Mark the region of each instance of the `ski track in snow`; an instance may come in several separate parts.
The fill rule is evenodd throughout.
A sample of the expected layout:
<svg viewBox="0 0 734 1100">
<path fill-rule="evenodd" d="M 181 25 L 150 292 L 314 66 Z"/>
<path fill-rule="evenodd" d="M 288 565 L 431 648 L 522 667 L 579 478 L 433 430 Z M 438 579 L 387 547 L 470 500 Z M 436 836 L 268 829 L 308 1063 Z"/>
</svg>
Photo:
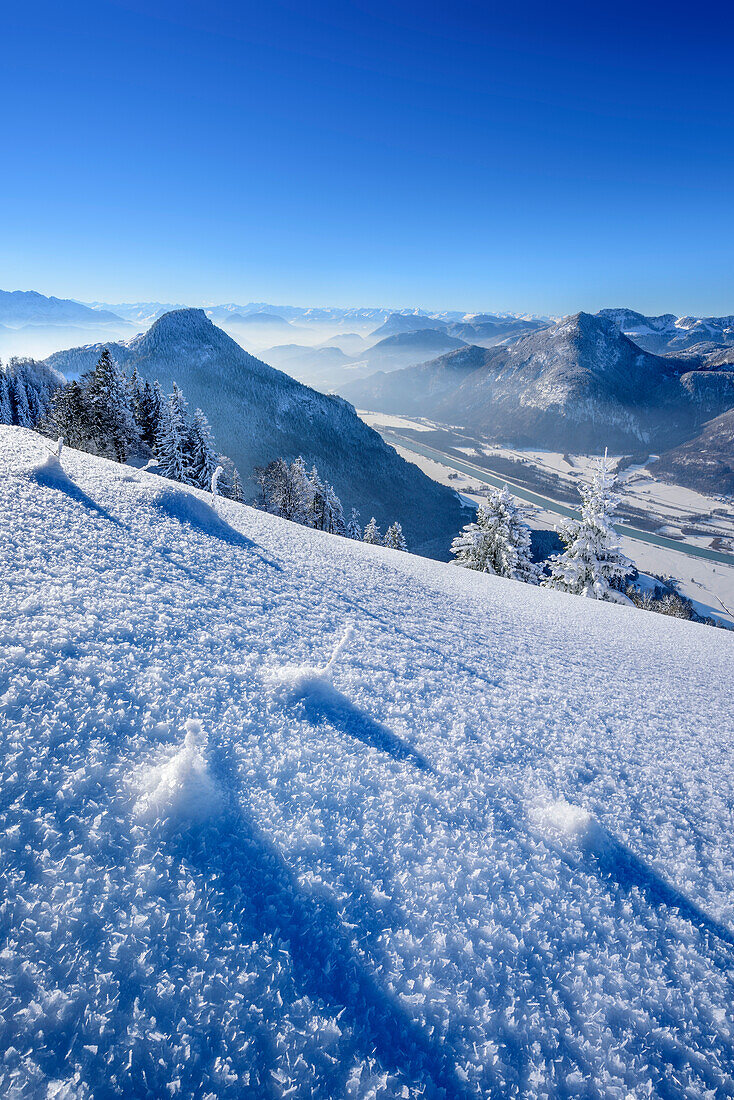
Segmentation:
<svg viewBox="0 0 734 1100">
<path fill-rule="evenodd" d="M 46 441 L 23 429 L 0 428 L 0 616 L 0 958 L 0 1094 L 4 1097 L 615 1097 L 734 1096 L 734 839 L 730 633 L 631 609 L 604 605 L 309 531 L 192 489 L 65 449 L 55 464 Z"/>
</svg>

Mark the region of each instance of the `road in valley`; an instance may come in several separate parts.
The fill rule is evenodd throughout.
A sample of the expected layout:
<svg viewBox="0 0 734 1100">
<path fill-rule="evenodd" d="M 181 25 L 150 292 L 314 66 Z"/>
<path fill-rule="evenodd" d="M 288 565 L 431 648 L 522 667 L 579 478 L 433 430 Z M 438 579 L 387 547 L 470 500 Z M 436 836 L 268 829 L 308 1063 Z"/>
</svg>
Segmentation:
<svg viewBox="0 0 734 1100">
<path fill-rule="evenodd" d="M 386 442 L 440 463 L 495 487 L 507 486 L 515 496 L 544 509 L 565 517 L 578 518 L 579 512 L 571 507 L 527 489 L 512 479 L 495 474 L 470 462 L 446 453 L 384 428 L 380 433 Z M 734 567 L 734 554 L 688 543 L 618 523 L 614 528 L 620 535 L 694 557 L 701 558 Z"/>
</svg>

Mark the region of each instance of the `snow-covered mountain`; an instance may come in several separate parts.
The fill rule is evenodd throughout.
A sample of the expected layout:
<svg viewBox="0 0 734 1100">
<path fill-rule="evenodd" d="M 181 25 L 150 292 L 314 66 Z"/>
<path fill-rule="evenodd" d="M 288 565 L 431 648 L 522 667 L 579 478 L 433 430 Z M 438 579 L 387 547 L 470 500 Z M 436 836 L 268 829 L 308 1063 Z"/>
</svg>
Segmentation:
<svg viewBox="0 0 734 1100">
<path fill-rule="evenodd" d="M 130 336 L 136 330 L 131 323 L 108 310 L 95 309 L 76 301 L 45 296 L 33 291 L 0 291 L 0 358 L 6 359 L 15 356 L 42 358 L 59 347 L 103 338 L 122 339 Z"/>
<path fill-rule="evenodd" d="M 109 325 L 116 327 L 125 326 L 122 318 L 107 310 L 95 309 L 73 300 L 48 297 L 34 291 L 0 291 L 0 321 L 5 327 L 18 328 L 28 325 L 53 325 L 80 324 L 100 326 Z"/>
<path fill-rule="evenodd" d="M 734 347 L 734 316 L 697 318 L 692 316 L 680 317 L 670 314 L 649 317 L 625 308 L 613 308 L 600 310 L 597 316 L 610 320 L 623 332 L 632 338 L 638 345 L 651 352 L 677 354 L 705 342 Z"/>
<path fill-rule="evenodd" d="M 625 336 L 611 319 L 581 313 L 540 331 L 493 349 L 467 348 L 425 364 L 386 376 L 378 375 L 347 385 L 340 391 L 358 407 L 385 412 L 418 415 L 465 426 L 486 436 L 526 445 L 540 445 L 581 450 L 607 446 L 639 448 L 639 444 L 671 445 L 689 437 L 703 420 L 729 407 L 733 400 L 729 386 L 712 377 L 699 380 L 690 371 L 690 363 L 647 353 Z"/>
<path fill-rule="evenodd" d="M 731 1011 L 734 893 L 732 634 L 646 612 L 547 591 L 315 532 L 236 505 L 134 470 L 65 449 L 59 467 L 39 435 L 0 428 L 0 865 L 3 933 L 0 1092 L 4 1097 L 164 1097 L 477 1100 L 511 1097 L 725 1097 L 734 1090 Z"/>
<path fill-rule="evenodd" d="M 142 378 L 159 381 L 165 390 L 178 383 L 192 407 L 200 406 L 209 418 L 218 445 L 240 469 L 246 493 L 256 491 L 250 478 L 254 468 L 280 456 L 291 459 L 301 453 L 309 465 L 315 461 L 322 476 L 332 483 L 347 509 L 357 506 L 365 523 L 374 514 L 382 527 L 399 518 L 413 550 L 446 558 L 452 536 L 465 520 L 457 494 L 426 477 L 416 466 L 406 462 L 357 416 L 354 410 L 345 400 L 320 394 L 248 354 L 199 310 L 183 310 L 164 315 L 147 332 L 126 343 L 83 347 L 55 354 L 46 361 L 69 378 L 93 367 L 105 345 L 129 372 L 135 367 Z"/>
<path fill-rule="evenodd" d="M 420 313 L 406 313 L 394 312 L 377 328 L 373 332 L 371 337 L 375 340 L 381 340 L 387 337 L 419 331 L 431 330 L 446 331 L 449 324 L 444 320 Z"/>
<path fill-rule="evenodd" d="M 692 439 L 664 453 L 649 468 L 654 475 L 701 492 L 734 496 L 734 406 L 727 411 L 707 422 L 699 434 Z"/>
</svg>

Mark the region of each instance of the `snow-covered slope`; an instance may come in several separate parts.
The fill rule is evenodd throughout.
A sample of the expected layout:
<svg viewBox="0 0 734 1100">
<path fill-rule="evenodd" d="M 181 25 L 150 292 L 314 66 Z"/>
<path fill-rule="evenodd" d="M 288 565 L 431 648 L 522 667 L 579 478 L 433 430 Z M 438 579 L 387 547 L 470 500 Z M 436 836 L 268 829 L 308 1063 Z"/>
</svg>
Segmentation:
<svg viewBox="0 0 734 1100">
<path fill-rule="evenodd" d="M 217 445 L 239 468 L 246 494 L 254 496 L 253 469 L 280 456 L 291 460 L 301 453 L 309 466 L 315 462 L 322 477 L 333 484 L 347 511 L 357 506 L 365 524 L 373 514 L 383 528 L 397 519 L 402 523 L 411 549 L 434 556 L 447 558 L 449 543 L 466 518 L 457 495 L 424 476 L 416 466 L 406 462 L 357 416 L 353 408 L 340 398 L 319 393 L 247 353 L 198 309 L 167 313 L 146 332 L 126 343 L 78 348 L 51 356 L 47 362 L 70 377 L 92 368 L 104 346 L 108 347 L 129 372 L 135 367 L 142 379 L 158 380 L 167 392 L 176 381 L 193 407 L 200 406 L 211 422 Z"/>
<path fill-rule="evenodd" d="M 1 1036 L 0 1095 L 12 1097 L 408 1098 L 726 1096 L 734 1091 L 734 891 L 732 635 L 661 616 L 553 593 L 314 532 L 222 500 L 214 513 L 207 495 L 92 457 L 64 450 L 59 468 L 43 439 L 20 429 L 0 429 L 1 652 L 0 657 Z M 328 668 L 329 657 L 350 623 L 354 631 Z"/>
</svg>

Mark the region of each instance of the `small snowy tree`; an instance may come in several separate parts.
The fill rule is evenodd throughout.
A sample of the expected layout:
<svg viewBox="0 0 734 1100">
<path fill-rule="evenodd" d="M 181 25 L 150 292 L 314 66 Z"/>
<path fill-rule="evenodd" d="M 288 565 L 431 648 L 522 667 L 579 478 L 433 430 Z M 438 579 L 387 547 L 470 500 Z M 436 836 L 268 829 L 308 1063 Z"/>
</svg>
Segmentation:
<svg viewBox="0 0 734 1100">
<path fill-rule="evenodd" d="M 163 400 L 159 384 L 152 385 L 147 380 L 138 386 L 135 408 L 135 419 L 139 429 L 142 442 L 150 448 L 154 449 L 162 414 Z"/>
<path fill-rule="evenodd" d="M 244 495 L 241 480 L 237 468 L 233 468 L 232 483 L 232 492 L 231 497 L 235 502 L 242 503 L 244 500 Z"/>
<path fill-rule="evenodd" d="M 490 491 L 486 502 L 479 506 L 476 522 L 468 524 L 454 540 L 450 549 L 455 556 L 455 563 L 463 567 L 534 584 L 538 584 L 538 567 L 532 562 L 530 530 L 523 520 L 525 513 L 515 502 L 506 487 Z"/>
<path fill-rule="evenodd" d="M 401 523 L 395 521 L 386 531 L 383 542 L 383 546 L 393 549 L 403 551 L 407 551 L 407 544 L 403 535 Z"/>
<path fill-rule="evenodd" d="M 370 544 L 377 545 L 381 543 L 381 534 L 374 515 L 365 528 L 363 535 L 363 542 Z"/>
<path fill-rule="evenodd" d="M 307 511 L 307 524 L 317 529 L 325 530 L 328 526 L 328 508 L 326 488 L 319 477 L 315 464 L 307 478 L 309 490 L 309 495 Z"/>
<path fill-rule="evenodd" d="M 614 489 L 617 476 L 611 471 L 605 450 L 604 458 L 597 460 L 589 485 L 581 488 L 582 503 L 580 520 L 569 520 L 559 525 L 558 532 L 565 546 L 564 552 L 549 559 L 550 576 L 542 582 L 544 587 L 617 603 L 631 603 L 620 589 L 633 567 L 633 563 L 622 554 L 612 524 L 612 517 L 619 501 Z"/>
<path fill-rule="evenodd" d="M 359 541 L 362 541 L 362 531 L 359 522 L 359 513 L 357 509 L 353 507 L 352 509 L 350 518 L 347 525 L 346 534 L 348 538 Z"/>
</svg>

